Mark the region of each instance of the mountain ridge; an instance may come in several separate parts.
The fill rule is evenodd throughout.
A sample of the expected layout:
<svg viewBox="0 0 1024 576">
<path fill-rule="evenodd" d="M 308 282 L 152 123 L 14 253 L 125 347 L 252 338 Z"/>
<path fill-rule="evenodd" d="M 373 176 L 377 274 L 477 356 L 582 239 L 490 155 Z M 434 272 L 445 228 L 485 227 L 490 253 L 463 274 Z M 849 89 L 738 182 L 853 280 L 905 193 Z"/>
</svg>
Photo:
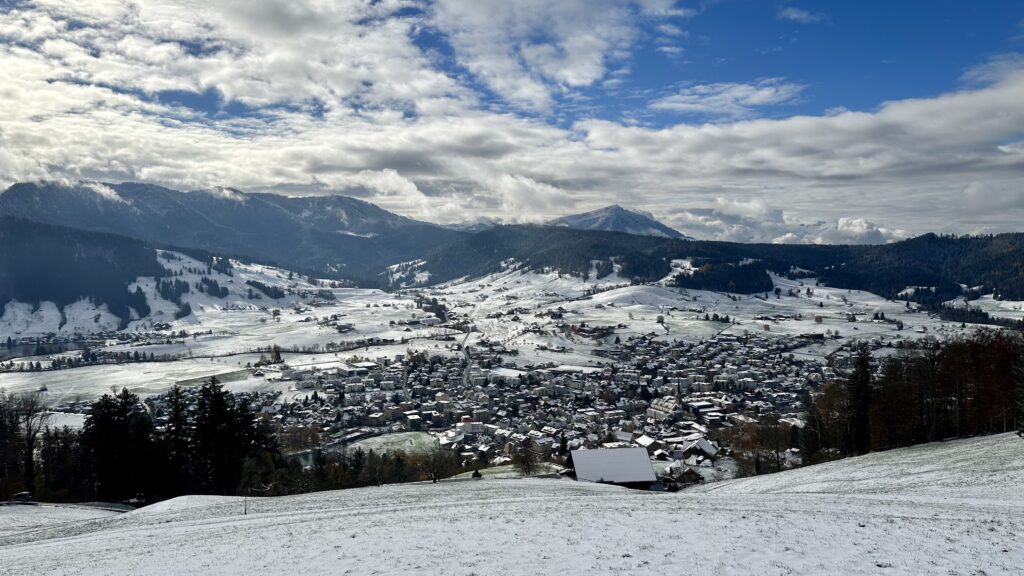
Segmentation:
<svg viewBox="0 0 1024 576">
<path fill-rule="evenodd" d="M 120 184 L 43 182 L 14 184 L 0 195 L 0 216 L 9 216 L 66 227 L 118 234 L 161 245 L 204 250 L 219 254 L 233 254 L 275 263 L 285 263 L 298 271 L 327 277 L 369 281 L 389 263 L 415 259 L 423 251 L 458 239 L 466 234 L 394 214 L 368 202 L 342 195 L 290 197 L 264 193 L 248 194 L 228 188 L 182 192 L 159 186 L 129 182 Z"/>
</svg>

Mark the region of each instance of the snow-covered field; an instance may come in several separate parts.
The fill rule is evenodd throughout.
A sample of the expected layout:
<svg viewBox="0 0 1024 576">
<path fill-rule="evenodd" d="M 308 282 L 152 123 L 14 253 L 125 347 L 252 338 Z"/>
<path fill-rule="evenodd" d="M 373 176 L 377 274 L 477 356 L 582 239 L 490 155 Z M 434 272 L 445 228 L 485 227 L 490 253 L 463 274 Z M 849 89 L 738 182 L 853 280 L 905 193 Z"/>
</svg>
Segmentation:
<svg viewBox="0 0 1024 576">
<path fill-rule="evenodd" d="M 981 310 L 993 317 L 1004 318 L 1015 320 L 1024 320 L 1024 302 L 1019 301 L 1001 300 L 997 300 L 991 295 L 985 295 L 978 299 L 967 302 L 962 298 L 945 303 L 948 305 L 960 307 L 967 305 Z"/>
<path fill-rule="evenodd" d="M 115 516 L 119 513 L 101 509 L 82 506 L 62 505 L 2 505 L 0 511 L 0 538 L 16 534 L 23 537 L 31 534 L 38 529 L 49 531 L 65 525 L 76 525 L 91 520 Z"/>
<path fill-rule="evenodd" d="M 757 479 L 738 480 L 673 494 L 640 492 L 566 480 L 472 480 L 375 488 L 249 500 L 249 514 L 244 516 L 242 498 L 188 496 L 122 515 L 88 519 L 54 515 L 48 525 L 32 520 L 26 527 L 0 531 L 0 574 L 460 574 L 1020 574 L 1024 561 L 1024 442 L 1010 434 L 886 452 Z M 0 508 L 0 525 L 8 525 L 6 514 L 18 514 L 18 506 Z"/>
<path fill-rule="evenodd" d="M 355 442 L 348 446 L 349 451 L 360 448 L 368 452 L 372 450 L 379 454 L 385 452 L 399 450 L 407 454 L 427 452 L 438 445 L 438 440 L 430 434 L 425 432 L 402 432 L 365 439 Z"/>
</svg>

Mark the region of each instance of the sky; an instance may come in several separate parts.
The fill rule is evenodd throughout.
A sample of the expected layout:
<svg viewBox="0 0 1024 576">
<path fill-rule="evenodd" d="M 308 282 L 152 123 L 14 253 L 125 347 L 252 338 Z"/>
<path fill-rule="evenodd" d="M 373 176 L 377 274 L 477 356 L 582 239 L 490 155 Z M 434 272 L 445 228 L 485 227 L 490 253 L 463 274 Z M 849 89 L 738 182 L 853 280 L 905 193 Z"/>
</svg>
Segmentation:
<svg viewBox="0 0 1024 576">
<path fill-rule="evenodd" d="M 31 180 L 141 181 L 187 190 L 226 186 L 250 192 L 352 195 L 407 216 L 442 223 L 495 219 L 505 222 L 535 222 L 615 203 L 649 213 L 696 238 L 773 242 L 887 242 L 926 232 L 965 233 L 1024 231 L 1024 1 L 930 0 L 831 2 L 804 0 L 289 0 L 0 0 L 0 187 Z"/>
</svg>

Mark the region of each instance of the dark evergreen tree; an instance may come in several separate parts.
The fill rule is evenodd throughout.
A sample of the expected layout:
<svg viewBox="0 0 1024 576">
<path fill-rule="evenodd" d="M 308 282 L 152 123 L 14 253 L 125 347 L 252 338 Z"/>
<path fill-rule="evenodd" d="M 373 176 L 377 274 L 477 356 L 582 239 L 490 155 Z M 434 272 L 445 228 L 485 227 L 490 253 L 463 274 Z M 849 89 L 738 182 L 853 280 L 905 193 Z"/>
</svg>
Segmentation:
<svg viewBox="0 0 1024 576">
<path fill-rule="evenodd" d="M 115 397 L 105 395 L 95 402 L 83 428 L 83 439 L 88 457 L 92 463 L 94 488 L 96 495 L 100 500 L 117 502 L 134 498 L 147 498 L 150 492 L 152 475 L 153 435 L 152 420 L 135 395 L 124 389 Z"/>
<path fill-rule="evenodd" d="M 869 350 L 862 346 L 857 350 L 854 362 L 854 368 L 849 378 L 848 384 L 850 407 L 850 425 L 851 445 L 854 452 L 860 454 L 870 452 L 870 423 L 872 378 L 871 369 L 871 355 Z"/>
<path fill-rule="evenodd" d="M 182 388 L 175 386 L 167 393 L 167 423 L 158 437 L 160 452 L 164 459 L 165 469 L 161 477 L 161 493 L 167 498 L 188 493 L 192 480 L 192 472 L 191 468 L 192 452 L 190 440 L 191 432 L 191 420 L 189 412 L 189 402 Z"/>
<path fill-rule="evenodd" d="M 214 376 L 199 390 L 194 421 L 194 462 L 198 485 L 206 492 L 218 494 L 234 494 L 240 485 L 243 464 L 248 457 L 276 448 L 264 428 L 256 425 L 255 418 L 248 403 L 227 392 Z"/>
<path fill-rule="evenodd" d="M 43 432 L 40 443 L 40 477 L 36 484 L 38 489 L 37 500 L 55 502 L 88 500 L 93 498 L 89 481 L 90 467 L 81 439 L 81 434 L 67 427 L 57 429 L 46 428 Z"/>
</svg>

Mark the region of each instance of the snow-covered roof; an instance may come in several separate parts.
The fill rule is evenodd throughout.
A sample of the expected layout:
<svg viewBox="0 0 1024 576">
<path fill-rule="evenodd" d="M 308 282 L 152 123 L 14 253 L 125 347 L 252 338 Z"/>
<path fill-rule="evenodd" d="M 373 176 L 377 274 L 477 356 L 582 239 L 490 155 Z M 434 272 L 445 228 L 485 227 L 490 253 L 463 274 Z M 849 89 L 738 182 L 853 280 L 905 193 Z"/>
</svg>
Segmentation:
<svg viewBox="0 0 1024 576">
<path fill-rule="evenodd" d="M 578 480 L 596 482 L 602 481 L 615 483 L 652 482 L 656 481 L 652 466 L 646 450 L 642 448 L 618 448 L 616 449 L 579 450 L 571 451 L 573 463 Z"/>
</svg>

